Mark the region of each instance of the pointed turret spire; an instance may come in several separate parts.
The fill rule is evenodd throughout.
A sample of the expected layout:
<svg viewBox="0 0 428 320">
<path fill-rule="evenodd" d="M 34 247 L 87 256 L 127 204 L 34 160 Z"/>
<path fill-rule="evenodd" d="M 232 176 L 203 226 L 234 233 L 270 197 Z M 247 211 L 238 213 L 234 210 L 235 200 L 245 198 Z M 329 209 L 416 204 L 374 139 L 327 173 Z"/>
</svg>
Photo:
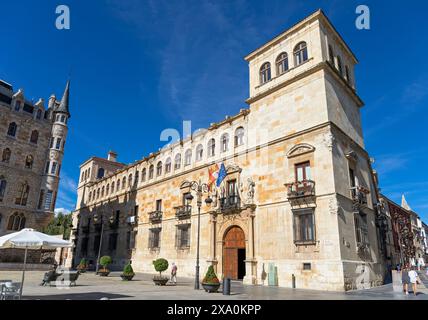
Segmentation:
<svg viewBox="0 0 428 320">
<path fill-rule="evenodd" d="M 408 204 L 405 198 L 404 193 L 402 196 L 401 207 L 402 207 L 407 210 L 409 211 L 413 211 L 412 210 Z"/>
<path fill-rule="evenodd" d="M 71 116 L 69 110 L 69 94 L 70 80 L 68 80 L 66 85 L 64 93 L 59 106 L 58 107 L 55 111 L 55 112 L 59 112 L 66 113 L 70 118 Z"/>
</svg>

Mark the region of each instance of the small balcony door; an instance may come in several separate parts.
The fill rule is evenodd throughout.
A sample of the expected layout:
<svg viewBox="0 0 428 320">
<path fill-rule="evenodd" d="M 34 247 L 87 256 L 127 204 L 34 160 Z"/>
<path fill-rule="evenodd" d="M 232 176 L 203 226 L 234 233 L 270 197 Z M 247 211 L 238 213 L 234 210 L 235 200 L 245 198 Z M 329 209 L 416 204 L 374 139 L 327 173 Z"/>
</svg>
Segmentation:
<svg viewBox="0 0 428 320">
<path fill-rule="evenodd" d="M 156 200 L 156 211 L 162 211 L 162 200 Z"/>
</svg>

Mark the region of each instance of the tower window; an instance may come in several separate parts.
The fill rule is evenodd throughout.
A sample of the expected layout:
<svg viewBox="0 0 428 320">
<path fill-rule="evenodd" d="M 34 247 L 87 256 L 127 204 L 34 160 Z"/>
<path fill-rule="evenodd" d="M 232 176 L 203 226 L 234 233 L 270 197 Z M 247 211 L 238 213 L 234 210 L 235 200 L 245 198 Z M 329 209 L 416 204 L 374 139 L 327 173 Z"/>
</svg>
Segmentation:
<svg viewBox="0 0 428 320">
<path fill-rule="evenodd" d="M 15 122 L 11 122 L 13 123 L 10 123 L 8 128 L 7 135 L 13 137 L 17 136 L 16 135 L 17 130 L 17 126 Z"/>
<path fill-rule="evenodd" d="M 55 148 L 58 150 L 62 149 L 61 148 L 61 140 L 63 139 L 59 138 L 56 138 L 56 144 Z"/>
<path fill-rule="evenodd" d="M 21 107 L 22 103 L 21 105 L 21 101 L 16 101 L 15 104 L 15 111 L 19 111 Z"/>
<path fill-rule="evenodd" d="M 15 204 L 17 205 L 26 206 L 30 189 L 29 185 L 26 182 L 21 184 L 19 189 L 18 192 L 17 199 L 16 197 Z"/>
<path fill-rule="evenodd" d="M 40 120 L 42 116 L 42 112 L 39 108 L 39 110 L 37 110 L 36 117 L 37 120 Z"/>
<path fill-rule="evenodd" d="M 39 134 L 37 130 L 33 130 L 30 137 L 30 142 L 36 144 L 37 144 L 38 140 Z"/>
<path fill-rule="evenodd" d="M 7 184 L 7 183 L 6 179 L 2 176 L 0 178 L 0 202 L 2 202 L 4 198 L 6 190 Z"/>
<path fill-rule="evenodd" d="M 271 80 L 271 66 L 269 62 L 265 62 L 260 69 L 260 83 L 263 84 Z"/>
<path fill-rule="evenodd" d="M 297 44 L 294 50 L 295 66 L 298 66 L 308 60 L 308 55 L 306 42 L 299 42 L 301 43 Z"/>
<path fill-rule="evenodd" d="M 51 170 L 50 173 L 54 175 L 56 172 L 57 166 L 57 162 L 52 162 Z"/>
<path fill-rule="evenodd" d="M 33 165 L 34 160 L 32 155 L 28 155 L 26 158 L 25 163 L 25 168 L 31 169 Z"/>
<path fill-rule="evenodd" d="M 276 61 L 277 75 L 280 75 L 284 73 L 289 70 L 288 56 L 286 52 L 282 52 L 277 58 Z"/>
<path fill-rule="evenodd" d="M 7 163 L 9 163 L 11 156 L 11 150 L 9 148 L 5 148 L 3 151 L 2 156 L 2 162 Z"/>
<path fill-rule="evenodd" d="M 104 176 L 105 172 L 104 168 L 99 168 L 97 174 L 97 179 L 102 179 Z"/>
</svg>

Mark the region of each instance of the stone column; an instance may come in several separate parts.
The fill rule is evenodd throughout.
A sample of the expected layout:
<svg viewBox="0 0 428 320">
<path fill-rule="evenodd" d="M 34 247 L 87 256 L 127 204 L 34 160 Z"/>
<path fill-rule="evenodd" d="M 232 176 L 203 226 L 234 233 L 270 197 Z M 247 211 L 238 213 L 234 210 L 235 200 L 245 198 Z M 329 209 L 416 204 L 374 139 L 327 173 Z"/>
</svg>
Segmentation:
<svg viewBox="0 0 428 320">
<path fill-rule="evenodd" d="M 213 265 L 215 271 L 217 274 L 217 267 L 218 261 L 216 258 L 216 234 L 217 230 L 216 229 L 217 221 L 217 217 L 215 212 L 211 212 L 210 215 L 210 226 L 211 224 L 210 233 L 210 257 L 207 261 L 209 265 Z"/>
<path fill-rule="evenodd" d="M 246 266 L 246 274 L 243 280 L 243 284 L 249 284 L 253 285 L 257 284 L 257 262 L 255 258 L 255 251 L 254 226 L 255 208 L 251 206 L 250 212 L 248 216 L 248 254 L 247 258 L 245 262 Z"/>
</svg>

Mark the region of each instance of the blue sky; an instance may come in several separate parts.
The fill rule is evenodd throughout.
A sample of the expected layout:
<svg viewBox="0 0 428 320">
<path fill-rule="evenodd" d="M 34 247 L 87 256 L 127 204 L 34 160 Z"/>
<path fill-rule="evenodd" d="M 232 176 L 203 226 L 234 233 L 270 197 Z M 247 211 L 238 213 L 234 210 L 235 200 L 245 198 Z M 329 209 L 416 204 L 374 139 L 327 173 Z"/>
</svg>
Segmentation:
<svg viewBox="0 0 428 320">
<path fill-rule="evenodd" d="M 360 60 L 356 70 L 357 91 L 367 105 L 361 110 L 366 147 L 371 156 L 376 159 L 375 167 L 379 172 L 382 192 L 398 203 L 403 192 L 411 207 L 428 222 L 428 172 L 422 165 L 427 156 L 428 94 L 428 44 L 426 40 L 428 3 L 421 1 L 385 1 L 364 1 L 371 11 L 371 30 L 357 30 L 355 25 L 357 1 L 286 1 L 282 0 L 260 1 L 167 1 L 161 0 L 35 1 L 1 1 L 3 15 L 0 21 L 2 44 L 0 52 L 0 77 L 13 84 L 15 89 L 23 87 L 27 98 L 48 98 L 51 93 L 62 94 L 67 78 L 71 72 L 71 119 L 62 172 L 62 179 L 57 207 L 70 209 L 74 207 L 76 183 L 79 175 L 79 164 L 91 156 L 105 156 L 109 148 L 118 151 L 120 161 L 130 163 L 161 147 L 160 134 L 165 127 L 181 130 L 182 120 L 192 120 L 193 128 L 205 127 L 248 106 L 243 102 L 248 96 L 248 66 L 242 57 L 317 9 L 322 8 Z M 69 5 L 71 12 L 71 30 L 55 29 L 55 7 L 60 4 Z"/>
</svg>

